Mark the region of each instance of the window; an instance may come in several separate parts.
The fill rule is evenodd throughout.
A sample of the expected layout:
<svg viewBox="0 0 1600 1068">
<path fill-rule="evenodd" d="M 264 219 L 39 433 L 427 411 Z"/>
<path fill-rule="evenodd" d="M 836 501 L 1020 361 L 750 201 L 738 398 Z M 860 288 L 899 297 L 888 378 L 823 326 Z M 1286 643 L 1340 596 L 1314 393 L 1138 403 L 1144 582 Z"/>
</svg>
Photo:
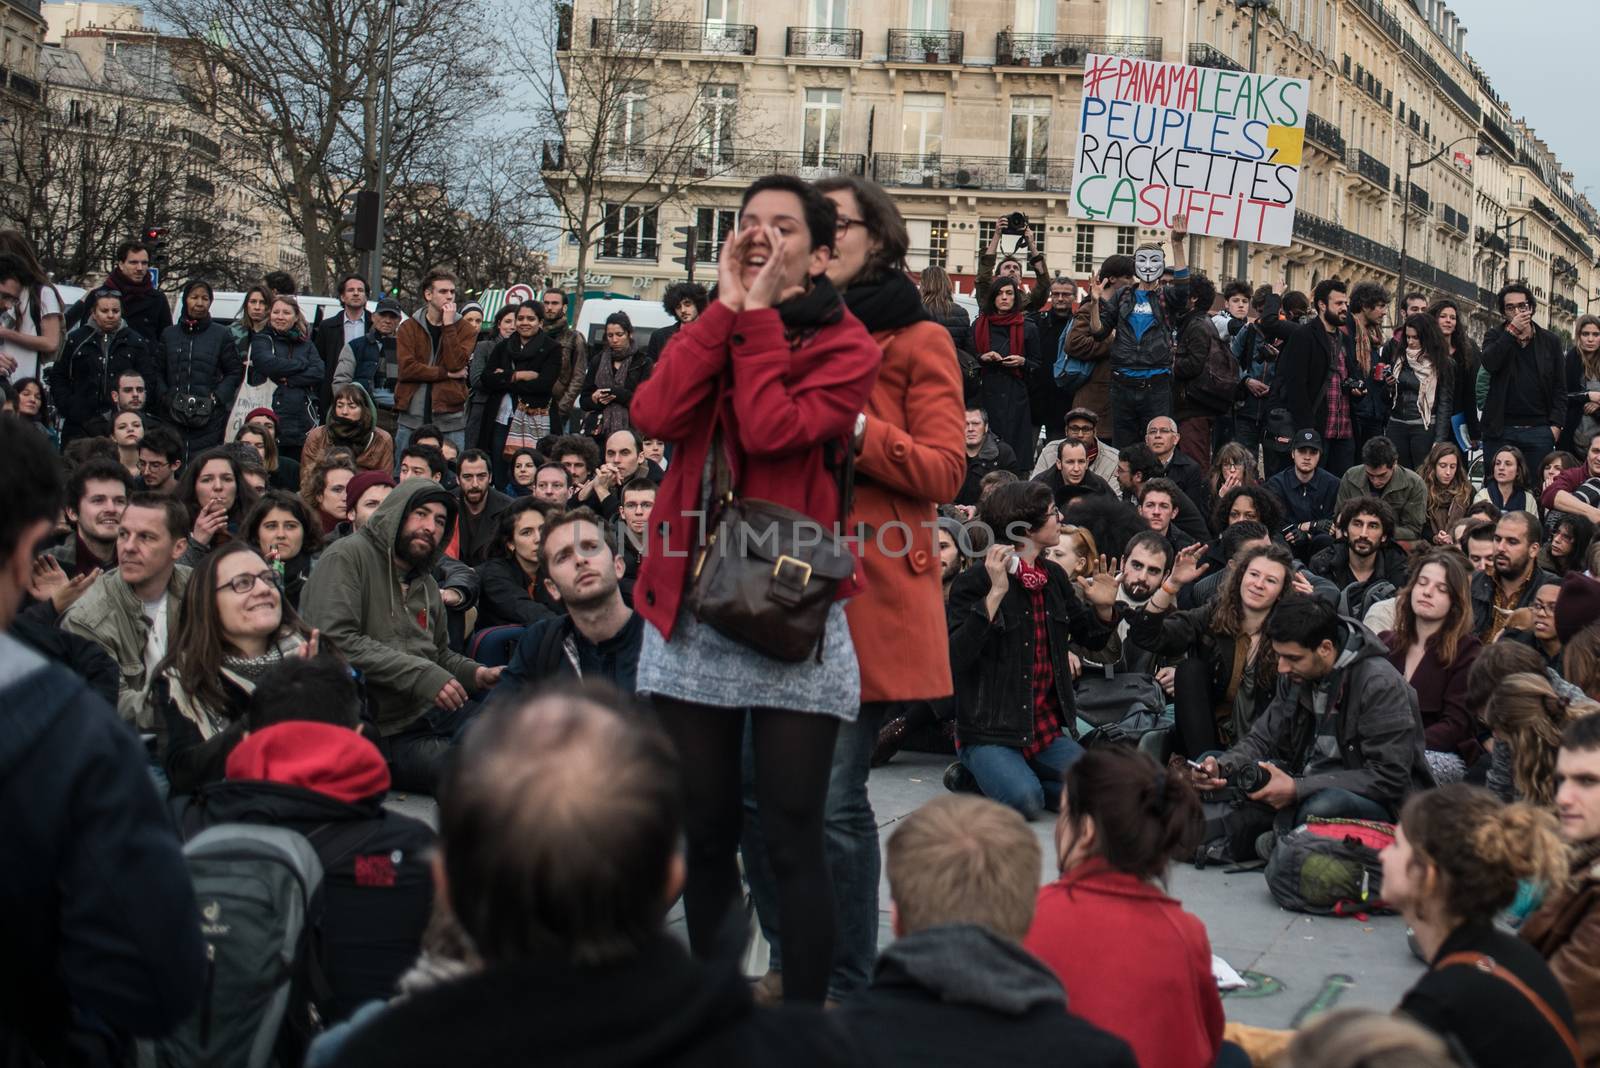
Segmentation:
<svg viewBox="0 0 1600 1068">
<path fill-rule="evenodd" d="M 907 24 L 909 29 L 917 30 L 940 31 L 948 31 L 949 21 L 948 0 L 910 0 L 910 16 Z"/>
<path fill-rule="evenodd" d="M 815 27 L 840 29 L 848 28 L 847 0 L 811 0 L 811 25 Z"/>
<path fill-rule="evenodd" d="M 1031 175 L 1043 172 L 1048 149 L 1051 103 L 1049 97 L 1013 97 L 1011 109 L 1010 142 L 1010 172 L 1014 175 Z"/>
<path fill-rule="evenodd" d="M 909 239 L 908 264 L 914 271 L 929 265 L 944 265 L 947 261 L 949 228 L 947 220 L 905 219 Z"/>
<path fill-rule="evenodd" d="M 1013 25 L 1015 32 L 1019 34 L 1054 34 L 1056 30 L 1056 0 L 1015 0 L 1014 20 Z"/>
<path fill-rule="evenodd" d="M 705 0 L 705 9 L 704 13 L 705 21 L 709 23 L 726 23 L 736 21 L 736 6 L 737 0 Z"/>
<path fill-rule="evenodd" d="M 1094 252 L 1094 241 L 1095 231 L 1093 227 L 1081 224 L 1077 230 L 1073 269 L 1080 274 L 1091 274 L 1095 271 Z"/>
<path fill-rule="evenodd" d="M 646 137 L 645 117 L 648 98 L 645 85 L 635 83 L 619 95 L 610 133 L 608 149 L 609 162 L 617 164 L 642 162 L 642 150 Z"/>
<path fill-rule="evenodd" d="M 1046 253 L 1046 236 L 1041 219 L 1030 217 L 1030 226 L 1034 232 L 1034 238 L 1037 251 L 1041 254 Z M 979 226 L 979 249 L 985 250 L 993 236 L 996 223 L 992 220 L 981 220 Z M 1002 235 L 999 250 L 1001 256 L 1015 254 L 1020 249 L 1020 240 L 1015 236 Z"/>
<path fill-rule="evenodd" d="M 657 239 L 657 210 L 654 206 L 646 208 L 635 205 L 603 204 L 604 222 L 599 257 L 638 260 L 654 260 L 658 258 Z"/>
<path fill-rule="evenodd" d="M 652 16 L 653 0 L 616 0 L 615 6 L 616 18 L 620 20 L 649 20 Z"/>
<path fill-rule="evenodd" d="M 921 156 L 938 156 L 942 150 L 942 131 L 944 111 L 944 96 L 937 94 L 907 94 L 904 99 L 901 152 L 906 155 Z"/>
<path fill-rule="evenodd" d="M 1116 253 L 1120 255 L 1132 255 L 1135 250 L 1137 235 L 1136 228 L 1131 226 L 1118 226 L 1116 234 Z"/>
<path fill-rule="evenodd" d="M 1106 19 L 1106 34 L 1110 36 L 1131 36 L 1138 37 L 1147 36 L 1149 32 L 1147 0 L 1108 0 Z"/>
<path fill-rule="evenodd" d="M 699 261 L 713 264 L 718 260 L 723 242 L 736 228 L 737 213 L 734 209 L 698 208 L 696 214 L 697 239 L 696 244 L 696 256 Z"/>
<path fill-rule="evenodd" d="M 802 136 L 802 166 L 816 167 L 825 165 L 826 159 L 837 155 L 840 150 L 840 127 L 842 120 L 842 91 L 837 89 L 807 89 L 805 93 L 804 116 Z"/>
<path fill-rule="evenodd" d="M 697 154 L 700 159 L 712 165 L 723 165 L 731 160 L 733 154 L 737 96 L 736 86 L 727 84 L 712 84 L 703 86 L 701 91 L 702 125 Z"/>
</svg>

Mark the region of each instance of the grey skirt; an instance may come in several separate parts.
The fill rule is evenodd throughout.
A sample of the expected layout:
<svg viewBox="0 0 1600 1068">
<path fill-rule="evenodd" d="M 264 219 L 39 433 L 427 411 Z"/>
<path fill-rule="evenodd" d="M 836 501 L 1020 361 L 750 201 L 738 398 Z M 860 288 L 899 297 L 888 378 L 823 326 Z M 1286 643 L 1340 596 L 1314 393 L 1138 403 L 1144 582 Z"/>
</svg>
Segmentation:
<svg viewBox="0 0 1600 1068">
<path fill-rule="evenodd" d="M 699 621 L 686 609 L 679 612 L 671 641 L 666 641 L 654 625 L 646 621 L 637 672 L 637 692 L 724 708 L 770 708 L 826 714 L 848 722 L 858 718 L 860 698 L 859 667 L 842 602 L 835 602 L 830 608 L 824 633 L 822 658 L 793 663 L 772 659 L 732 640 Z"/>
</svg>

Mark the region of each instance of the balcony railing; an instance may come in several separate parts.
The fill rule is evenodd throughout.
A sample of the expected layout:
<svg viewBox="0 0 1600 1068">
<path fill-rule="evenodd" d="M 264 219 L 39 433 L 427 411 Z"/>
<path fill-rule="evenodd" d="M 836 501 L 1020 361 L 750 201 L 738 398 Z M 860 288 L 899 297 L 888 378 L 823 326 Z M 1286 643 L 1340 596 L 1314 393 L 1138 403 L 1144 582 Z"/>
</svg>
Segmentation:
<svg viewBox="0 0 1600 1068">
<path fill-rule="evenodd" d="M 1470 233 L 1469 219 L 1465 214 L 1456 210 L 1452 206 L 1445 205 L 1442 210 L 1443 223 L 1465 236 Z"/>
<path fill-rule="evenodd" d="M 1081 67 L 1087 54 L 1093 54 L 1160 60 L 1164 39 L 1157 37 L 1091 36 L 1081 35 L 1018 34 L 1003 30 L 996 37 L 996 66 L 1042 66 Z"/>
<path fill-rule="evenodd" d="M 866 172 L 864 155 L 811 151 L 790 152 L 753 150 L 721 150 L 681 147 L 666 149 L 650 146 L 627 146 L 607 149 L 597 161 L 601 175 L 647 176 L 654 180 L 688 183 L 721 179 L 751 179 L 775 173 L 794 174 L 809 180 L 840 175 L 862 175 Z M 589 145 L 567 146 L 564 142 L 546 141 L 543 147 L 542 169 L 548 173 L 589 166 Z"/>
<path fill-rule="evenodd" d="M 1073 161 L 1069 159 L 1015 160 L 1006 157 L 894 154 L 880 154 L 873 156 L 871 177 L 882 185 L 895 187 L 1030 193 L 1035 192 L 1069 193 L 1071 189 Z"/>
<path fill-rule="evenodd" d="M 1339 159 L 1343 159 L 1346 151 L 1344 139 L 1338 127 L 1330 121 L 1313 113 L 1307 115 L 1306 132 L 1306 139 L 1323 148 Z"/>
<path fill-rule="evenodd" d="M 1387 165 L 1362 150 L 1350 149 L 1347 164 L 1361 176 L 1387 190 L 1390 182 L 1390 171 Z"/>
<path fill-rule="evenodd" d="M 964 52 L 964 35 L 962 31 L 942 31 L 915 29 L 889 29 L 888 34 L 887 61 L 893 63 L 919 63 L 946 65 L 962 65 Z"/>
<path fill-rule="evenodd" d="M 1549 303 L 1553 309 L 1574 317 L 1579 314 L 1579 307 L 1576 301 L 1570 297 L 1559 294 L 1553 294 L 1549 299 Z"/>
<path fill-rule="evenodd" d="M 1507 255 L 1509 249 L 1504 238 L 1500 234 L 1479 226 L 1475 233 L 1477 244 L 1483 248 L 1503 256 Z"/>
<path fill-rule="evenodd" d="M 1406 261 L 1407 276 L 1418 283 L 1447 292 L 1466 300 L 1476 299 L 1478 286 L 1474 283 L 1407 256 Z"/>
<path fill-rule="evenodd" d="M 1211 45 L 1202 43 L 1190 44 L 1188 51 L 1188 63 L 1193 66 L 1244 72 L 1244 66 L 1225 53 Z"/>
<path fill-rule="evenodd" d="M 215 186 L 211 181 L 196 175 L 188 175 L 185 179 L 185 187 L 187 191 L 208 197 L 215 196 Z"/>
<path fill-rule="evenodd" d="M 1513 235 L 1508 238 L 1508 243 L 1511 250 L 1518 251 L 1527 251 L 1531 250 L 1531 240 L 1525 236 L 1517 235 Z"/>
<path fill-rule="evenodd" d="M 1413 210 L 1423 214 L 1431 214 L 1431 197 L 1426 191 L 1414 183 L 1410 183 L 1410 196 L 1411 206 Z"/>
<path fill-rule="evenodd" d="M 859 59 L 862 55 L 863 30 L 820 27 L 788 27 L 786 37 L 785 55 L 819 58 Z"/>
<path fill-rule="evenodd" d="M 645 56 L 659 52 L 754 56 L 756 48 L 757 31 L 755 25 L 712 22 L 687 23 L 670 20 L 631 19 L 596 19 L 591 20 L 590 47 L 600 49 L 607 48 Z"/>
<path fill-rule="evenodd" d="M 1396 250 L 1345 229 L 1337 224 L 1302 211 L 1297 211 L 1294 230 L 1295 238 L 1347 255 L 1359 261 L 1390 271 L 1398 270 L 1399 258 Z"/>
</svg>

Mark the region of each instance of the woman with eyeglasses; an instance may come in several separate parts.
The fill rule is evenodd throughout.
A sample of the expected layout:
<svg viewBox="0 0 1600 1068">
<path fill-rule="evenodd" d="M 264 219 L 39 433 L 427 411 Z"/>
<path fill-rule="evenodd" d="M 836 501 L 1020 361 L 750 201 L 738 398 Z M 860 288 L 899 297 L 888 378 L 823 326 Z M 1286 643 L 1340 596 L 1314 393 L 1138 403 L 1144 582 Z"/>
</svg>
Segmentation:
<svg viewBox="0 0 1600 1068">
<path fill-rule="evenodd" d="M 266 670 L 289 656 L 317 656 L 319 638 L 284 601 L 278 572 L 246 541 L 233 541 L 210 553 L 191 577 L 184 595 L 181 622 L 174 644 L 156 668 L 152 699 L 164 732 L 162 760 L 174 794 L 189 793 L 206 784 L 222 780 L 227 756 L 244 735 L 244 715 L 257 681 Z"/>
</svg>

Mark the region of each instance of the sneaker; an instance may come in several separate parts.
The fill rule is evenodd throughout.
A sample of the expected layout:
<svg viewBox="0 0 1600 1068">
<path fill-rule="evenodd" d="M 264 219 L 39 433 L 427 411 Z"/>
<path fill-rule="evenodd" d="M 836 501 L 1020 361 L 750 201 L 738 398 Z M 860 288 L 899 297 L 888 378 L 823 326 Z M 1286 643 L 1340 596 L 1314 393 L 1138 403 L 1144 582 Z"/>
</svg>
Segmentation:
<svg viewBox="0 0 1600 1068">
<path fill-rule="evenodd" d="M 1267 830 L 1257 837 L 1255 844 L 1255 851 L 1258 858 L 1264 862 L 1268 862 L 1276 843 L 1276 836 L 1275 831 Z"/>
<path fill-rule="evenodd" d="M 955 761 L 948 766 L 943 777 L 943 783 L 948 791 L 960 793 L 978 793 L 975 777 L 961 762 Z"/>
</svg>

